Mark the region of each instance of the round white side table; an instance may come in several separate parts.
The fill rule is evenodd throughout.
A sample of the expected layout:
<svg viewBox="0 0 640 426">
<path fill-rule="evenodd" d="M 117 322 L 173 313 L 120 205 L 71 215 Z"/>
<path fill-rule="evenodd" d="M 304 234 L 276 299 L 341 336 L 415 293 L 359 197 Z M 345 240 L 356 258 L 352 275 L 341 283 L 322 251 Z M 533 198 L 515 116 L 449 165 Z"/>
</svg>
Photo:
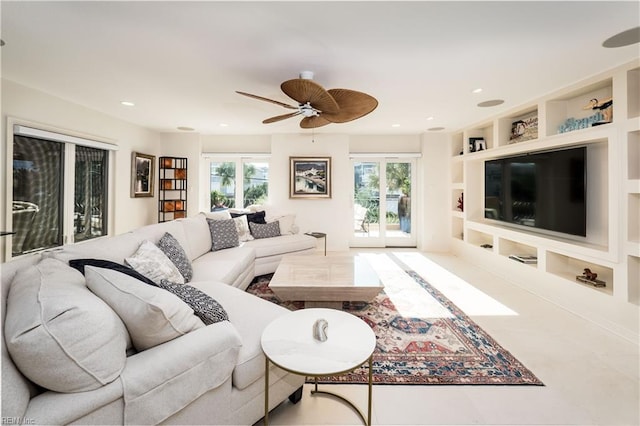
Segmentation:
<svg viewBox="0 0 640 426">
<path fill-rule="evenodd" d="M 290 373 L 312 377 L 316 380 L 311 394 L 327 394 L 335 396 L 353 408 L 367 425 L 371 425 L 372 391 L 372 361 L 376 340 L 373 330 L 363 321 L 355 316 L 339 310 L 320 308 L 312 308 L 293 311 L 271 322 L 264 330 L 261 340 L 262 348 L 265 354 L 265 409 L 264 424 L 268 425 L 269 399 L 269 364 L 271 363 Z M 368 362 L 368 404 L 366 417 L 353 403 L 342 396 L 332 392 L 318 390 L 317 377 L 341 375 L 354 370 Z M 316 340 L 313 335 L 314 322 L 322 318 L 329 324 L 326 330 L 327 340 L 323 341 Z"/>
</svg>

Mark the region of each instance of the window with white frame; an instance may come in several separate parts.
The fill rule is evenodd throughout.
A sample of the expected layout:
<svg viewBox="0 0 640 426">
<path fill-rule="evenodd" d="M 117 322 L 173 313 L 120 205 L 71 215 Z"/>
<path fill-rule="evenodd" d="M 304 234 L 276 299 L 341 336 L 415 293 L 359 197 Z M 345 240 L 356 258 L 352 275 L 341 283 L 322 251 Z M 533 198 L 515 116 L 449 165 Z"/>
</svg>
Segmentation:
<svg viewBox="0 0 640 426">
<path fill-rule="evenodd" d="M 13 234 L 10 255 L 14 256 L 106 235 L 108 231 L 108 183 L 110 151 L 116 148 L 108 144 L 22 126 L 14 125 L 12 152 L 13 158 L 11 172 L 13 177 L 11 223 Z"/>
<path fill-rule="evenodd" d="M 210 210 L 228 208 L 244 208 L 254 204 L 266 204 L 268 197 L 269 167 L 268 157 L 211 156 L 207 158 L 209 185 L 210 202 L 209 206 Z"/>
</svg>

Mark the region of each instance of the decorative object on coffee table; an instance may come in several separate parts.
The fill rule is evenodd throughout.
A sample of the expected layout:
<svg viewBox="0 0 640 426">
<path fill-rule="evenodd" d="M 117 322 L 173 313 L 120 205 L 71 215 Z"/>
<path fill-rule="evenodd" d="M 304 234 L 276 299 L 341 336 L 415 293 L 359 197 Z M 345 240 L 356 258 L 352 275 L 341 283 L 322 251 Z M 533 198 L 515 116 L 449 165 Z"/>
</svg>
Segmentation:
<svg viewBox="0 0 640 426">
<path fill-rule="evenodd" d="M 313 333 L 314 339 L 319 340 L 317 341 L 323 342 L 327 340 L 328 336 L 327 337 L 328 322 L 324 319 L 319 319 L 314 323 L 313 328 Z"/>
</svg>

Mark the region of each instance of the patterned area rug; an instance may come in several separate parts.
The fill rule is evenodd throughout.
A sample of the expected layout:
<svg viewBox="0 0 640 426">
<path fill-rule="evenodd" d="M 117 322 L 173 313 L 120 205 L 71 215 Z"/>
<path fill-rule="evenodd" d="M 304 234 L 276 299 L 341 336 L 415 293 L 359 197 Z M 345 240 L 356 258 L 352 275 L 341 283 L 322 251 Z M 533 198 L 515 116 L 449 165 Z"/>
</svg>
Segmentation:
<svg viewBox="0 0 640 426">
<path fill-rule="evenodd" d="M 371 326 L 377 338 L 377 344 L 374 352 L 373 377 L 374 384 L 431 385 L 544 385 L 512 355 L 502 347 L 450 301 L 413 271 L 404 271 L 443 308 L 435 318 L 406 317 L 401 314 L 390 297 L 383 291 L 370 303 L 343 303 L 343 310 L 359 317 Z M 271 275 L 263 275 L 255 278 L 248 288 L 248 292 L 293 310 L 305 308 L 303 302 L 280 302 L 268 286 Z M 362 367 L 345 375 L 318 379 L 320 383 L 362 384 L 368 382 L 368 372 L 366 367 Z"/>
</svg>

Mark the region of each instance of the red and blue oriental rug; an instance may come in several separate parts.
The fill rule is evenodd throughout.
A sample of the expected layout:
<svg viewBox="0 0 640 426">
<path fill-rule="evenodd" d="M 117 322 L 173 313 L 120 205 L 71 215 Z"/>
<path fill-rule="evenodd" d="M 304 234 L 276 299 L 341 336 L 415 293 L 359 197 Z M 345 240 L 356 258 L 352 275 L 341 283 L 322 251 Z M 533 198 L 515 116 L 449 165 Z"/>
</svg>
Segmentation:
<svg viewBox="0 0 640 426">
<path fill-rule="evenodd" d="M 449 300 L 414 271 L 403 271 L 444 308 L 432 318 L 424 315 L 419 317 L 403 315 L 395 305 L 393 299 L 383 291 L 370 303 L 343 302 L 343 310 L 359 317 L 371 326 L 377 338 L 377 344 L 374 353 L 373 376 L 374 384 L 427 385 L 544 385 L 539 379 Z M 293 310 L 303 308 L 303 302 L 280 302 L 268 286 L 271 275 L 257 276 L 248 288 L 248 292 Z M 318 379 L 322 383 L 363 384 L 368 382 L 368 372 L 365 366 L 352 372 L 339 376 Z M 435 309 L 426 309 L 431 313 Z"/>
</svg>

